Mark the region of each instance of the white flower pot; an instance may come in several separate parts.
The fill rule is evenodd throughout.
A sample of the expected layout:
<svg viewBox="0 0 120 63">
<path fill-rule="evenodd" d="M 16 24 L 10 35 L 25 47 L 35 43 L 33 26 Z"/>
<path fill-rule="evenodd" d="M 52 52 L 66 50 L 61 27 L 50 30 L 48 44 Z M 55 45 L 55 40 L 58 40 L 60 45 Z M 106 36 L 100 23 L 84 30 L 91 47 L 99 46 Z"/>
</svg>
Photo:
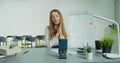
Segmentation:
<svg viewBox="0 0 120 63">
<path fill-rule="evenodd" d="M 92 60 L 93 56 L 93 53 L 88 53 L 87 52 L 86 57 L 88 60 Z"/>
</svg>

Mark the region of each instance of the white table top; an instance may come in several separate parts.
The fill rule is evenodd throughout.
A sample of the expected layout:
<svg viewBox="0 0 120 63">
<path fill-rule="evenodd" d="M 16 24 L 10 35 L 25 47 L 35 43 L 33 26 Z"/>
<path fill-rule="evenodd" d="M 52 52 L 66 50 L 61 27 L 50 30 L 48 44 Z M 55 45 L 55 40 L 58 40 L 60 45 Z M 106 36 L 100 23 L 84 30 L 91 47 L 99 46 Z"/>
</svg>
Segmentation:
<svg viewBox="0 0 120 63">
<path fill-rule="evenodd" d="M 58 55 L 59 54 L 52 51 L 48 50 L 50 49 L 44 48 L 29 48 L 27 49 L 22 49 L 22 52 L 17 54 L 16 56 L 7 57 L 3 58 L 0 59 L 0 63 L 107 63 L 105 62 L 110 63 L 120 63 L 120 59 L 107 59 L 103 57 L 99 54 L 94 54 L 93 56 L 93 60 L 88 60 L 84 57 L 86 56 L 79 53 L 77 55 L 73 55 L 67 54 L 67 59 L 59 59 Z M 25 53 L 23 52 L 28 51 Z"/>
</svg>

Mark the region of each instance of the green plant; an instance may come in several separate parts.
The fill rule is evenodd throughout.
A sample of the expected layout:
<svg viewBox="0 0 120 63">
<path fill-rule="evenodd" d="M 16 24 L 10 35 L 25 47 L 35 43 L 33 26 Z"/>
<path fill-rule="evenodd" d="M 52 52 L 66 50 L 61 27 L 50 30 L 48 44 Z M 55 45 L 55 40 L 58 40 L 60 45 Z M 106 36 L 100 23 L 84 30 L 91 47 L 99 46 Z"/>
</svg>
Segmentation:
<svg viewBox="0 0 120 63">
<path fill-rule="evenodd" d="M 103 46 L 112 48 L 110 47 L 112 47 L 114 43 L 114 39 L 109 37 L 105 37 L 100 40 L 100 41 L 102 45 Z"/>
<path fill-rule="evenodd" d="M 92 51 L 92 47 L 90 46 L 89 45 L 87 42 L 86 51 L 89 53 L 93 52 Z"/>
</svg>

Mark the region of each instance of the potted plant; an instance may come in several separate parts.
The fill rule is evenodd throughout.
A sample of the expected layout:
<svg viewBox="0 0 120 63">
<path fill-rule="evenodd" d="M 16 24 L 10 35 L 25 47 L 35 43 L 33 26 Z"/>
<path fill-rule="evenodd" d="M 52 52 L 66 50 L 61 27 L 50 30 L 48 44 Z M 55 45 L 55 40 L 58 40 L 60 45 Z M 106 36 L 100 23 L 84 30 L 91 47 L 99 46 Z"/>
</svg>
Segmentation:
<svg viewBox="0 0 120 63">
<path fill-rule="evenodd" d="M 92 52 L 92 47 L 88 45 L 90 44 L 87 43 L 86 50 L 87 54 L 86 52 L 86 56 L 88 60 L 92 60 L 93 53 Z"/>
<path fill-rule="evenodd" d="M 102 47 L 102 52 L 105 53 L 111 53 L 111 50 L 114 43 L 114 39 L 110 37 L 104 37 L 100 40 Z"/>
</svg>

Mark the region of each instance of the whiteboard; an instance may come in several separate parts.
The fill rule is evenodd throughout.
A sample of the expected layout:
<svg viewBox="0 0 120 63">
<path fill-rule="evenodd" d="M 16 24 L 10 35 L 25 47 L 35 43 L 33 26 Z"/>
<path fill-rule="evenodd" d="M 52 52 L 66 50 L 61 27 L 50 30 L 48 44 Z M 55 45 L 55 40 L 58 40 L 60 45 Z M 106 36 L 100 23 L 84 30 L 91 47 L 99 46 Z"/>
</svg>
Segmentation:
<svg viewBox="0 0 120 63">
<path fill-rule="evenodd" d="M 93 16 L 89 15 L 73 15 L 75 14 L 71 15 L 73 14 L 69 15 L 69 20 L 68 24 L 69 36 L 70 47 L 74 48 L 83 47 L 84 44 L 84 47 L 87 43 L 91 46 L 96 47 L 94 46 L 95 40 L 95 33 L 94 20 Z"/>
</svg>

